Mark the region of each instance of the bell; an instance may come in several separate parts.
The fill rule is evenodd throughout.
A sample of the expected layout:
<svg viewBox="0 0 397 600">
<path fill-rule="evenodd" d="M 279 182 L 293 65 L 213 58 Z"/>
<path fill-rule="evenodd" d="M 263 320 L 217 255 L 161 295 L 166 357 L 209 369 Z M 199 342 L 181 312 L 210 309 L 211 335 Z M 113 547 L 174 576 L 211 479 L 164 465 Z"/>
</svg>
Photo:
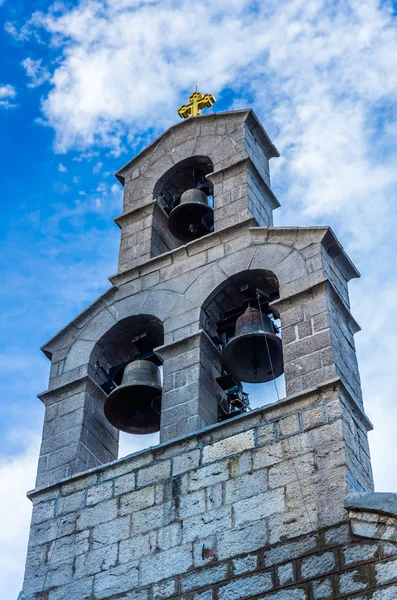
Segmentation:
<svg viewBox="0 0 397 600">
<path fill-rule="evenodd" d="M 254 383 L 267 382 L 279 376 L 283 373 L 282 339 L 275 335 L 272 322 L 268 315 L 262 315 L 258 309 L 248 307 L 244 313 L 237 319 L 235 335 L 228 343 L 223 351 L 223 360 L 224 366 L 229 372 L 240 380 L 247 383 Z"/>
<path fill-rule="evenodd" d="M 198 238 L 207 233 L 208 229 L 203 222 L 203 218 L 214 210 L 208 204 L 208 196 L 201 190 L 196 188 L 187 190 L 182 194 L 179 205 L 174 208 L 169 215 L 168 226 L 170 231 L 175 238 L 184 242 L 188 242 Z"/>
<path fill-rule="evenodd" d="M 146 434 L 160 431 L 160 421 L 161 393 L 162 389 L 159 368 L 153 363 L 146 360 L 137 360 L 128 364 L 125 368 L 122 379 L 122 383 L 111 392 L 105 401 L 104 412 L 107 419 L 113 426 L 125 432 L 137 434 Z"/>
</svg>

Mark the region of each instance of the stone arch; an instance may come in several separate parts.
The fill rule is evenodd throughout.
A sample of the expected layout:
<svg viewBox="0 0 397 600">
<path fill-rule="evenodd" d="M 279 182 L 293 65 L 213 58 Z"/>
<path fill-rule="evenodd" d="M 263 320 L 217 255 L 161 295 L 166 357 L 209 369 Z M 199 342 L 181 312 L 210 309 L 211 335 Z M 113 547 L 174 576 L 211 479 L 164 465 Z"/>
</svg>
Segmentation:
<svg viewBox="0 0 397 600">
<path fill-rule="evenodd" d="M 121 321 L 139 315 L 149 315 L 160 322 L 162 326 L 164 320 L 180 297 L 178 293 L 168 290 L 152 290 L 138 293 L 115 302 L 105 307 L 89 321 L 85 327 L 81 329 L 77 338 L 69 350 L 64 367 L 64 372 L 87 365 L 91 374 L 95 362 L 92 358 L 95 347 L 104 336 Z"/>
<path fill-rule="evenodd" d="M 154 348 L 163 344 L 164 340 L 163 324 L 161 320 L 154 316 L 149 314 L 139 314 L 126 317 L 120 320 L 107 331 L 95 344 L 90 354 L 89 363 L 93 369 L 98 361 L 106 371 L 113 367 L 127 363 L 133 359 L 139 353 L 143 354 L 150 353 Z M 118 375 L 120 380 L 123 369 L 121 369 Z M 99 376 L 97 383 L 104 378 Z M 118 385 L 122 381 L 115 380 Z"/>
<path fill-rule="evenodd" d="M 170 198 L 181 193 L 189 188 L 194 186 L 196 182 L 193 176 L 193 169 L 196 171 L 195 176 L 196 178 L 200 176 L 205 180 L 206 175 L 212 172 L 214 167 L 210 157 L 203 155 L 193 155 L 179 161 L 166 171 L 157 181 L 154 187 L 153 194 L 154 199 L 158 199 L 161 193 L 165 196 L 167 193 Z M 207 184 L 212 188 L 211 181 Z M 169 198 L 165 198 L 166 202 Z"/>
<path fill-rule="evenodd" d="M 209 200 L 209 204 L 212 205 L 213 185 L 205 176 L 213 171 L 213 164 L 208 156 L 200 155 L 193 155 L 181 160 L 166 170 L 156 182 L 153 189 L 153 199 L 155 203 L 153 209 L 153 225 L 150 254 L 155 256 L 177 248 L 187 241 L 173 230 L 176 237 L 171 233 L 169 216 L 172 211 L 179 204 L 182 194 L 188 190 L 198 187 L 205 193 Z M 201 216 L 199 230 L 195 237 L 201 237 L 210 231 L 213 221 L 212 210 L 208 209 L 208 216 L 210 223 L 206 226 L 201 225 Z"/>
<path fill-rule="evenodd" d="M 208 298 L 218 285 L 223 284 L 229 277 L 245 271 L 260 269 L 272 272 L 278 281 L 280 299 L 286 293 L 288 284 L 308 274 L 306 262 L 301 253 L 292 247 L 287 245 L 274 243 L 248 247 L 222 258 L 193 282 L 185 293 L 184 300 L 195 306 L 201 306 L 203 298 Z"/>
<path fill-rule="evenodd" d="M 213 339 L 216 335 L 216 324 L 224 313 L 234 311 L 240 306 L 246 304 L 247 298 L 251 296 L 255 299 L 255 293 L 258 288 L 268 295 L 271 301 L 275 300 L 279 298 L 279 283 L 277 278 L 272 271 L 263 269 L 250 269 L 241 271 L 232 275 L 217 285 L 217 286 L 204 301 L 201 306 L 200 317 L 200 324 L 202 329 Z"/>
</svg>

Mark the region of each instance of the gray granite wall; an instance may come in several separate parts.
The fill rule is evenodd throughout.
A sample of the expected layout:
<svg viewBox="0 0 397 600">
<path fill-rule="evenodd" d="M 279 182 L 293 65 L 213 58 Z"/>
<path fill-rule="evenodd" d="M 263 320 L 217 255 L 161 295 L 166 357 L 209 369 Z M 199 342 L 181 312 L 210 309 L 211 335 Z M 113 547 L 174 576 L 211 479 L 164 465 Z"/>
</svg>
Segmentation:
<svg viewBox="0 0 397 600">
<path fill-rule="evenodd" d="M 369 424 L 339 380 L 215 426 L 54 484 L 31 494 L 34 506 L 24 587 L 28 600 L 101 599 L 177 600 L 284 599 L 315 600 L 331 598 L 393 599 L 397 584 L 397 518 L 357 508 L 345 510 L 344 501 L 353 477 L 362 490 L 371 489 L 369 472 L 358 472 L 350 452 L 360 453 L 358 437 L 350 429 L 351 414 L 355 414 L 356 427 L 365 430 Z"/>
</svg>

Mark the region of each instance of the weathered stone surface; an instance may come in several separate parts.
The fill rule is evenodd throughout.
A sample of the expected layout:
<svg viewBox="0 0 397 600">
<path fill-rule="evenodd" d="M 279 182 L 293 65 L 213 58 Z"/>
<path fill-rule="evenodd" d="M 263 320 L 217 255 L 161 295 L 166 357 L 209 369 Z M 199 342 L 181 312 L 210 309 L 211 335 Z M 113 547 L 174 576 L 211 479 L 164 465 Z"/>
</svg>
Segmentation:
<svg viewBox="0 0 397 600">
<path fill-rule="evenodd" d="M 393 493 L 367 492 L 350 492 L 347 496 L 345 502 L 345 507 L 352 510 L 356 509 L 368 512 L 372 512 L 395 516 L 397 517 L 397 494 Z"/>
</svg>

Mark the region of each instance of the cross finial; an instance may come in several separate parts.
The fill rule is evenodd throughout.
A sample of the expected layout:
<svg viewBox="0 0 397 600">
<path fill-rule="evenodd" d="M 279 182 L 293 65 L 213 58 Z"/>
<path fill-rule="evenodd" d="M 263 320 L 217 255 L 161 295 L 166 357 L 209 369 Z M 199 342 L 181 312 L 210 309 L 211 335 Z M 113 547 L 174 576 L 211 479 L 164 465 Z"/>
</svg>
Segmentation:
<svg viewBox="0 0 397 600">
<path fill-rule="evenodd" d="M 185 119 L 189 117 L 195 117 L 201 114 L 201 110 L 204 108 L 210 108 L 216 101 L 215 97 L 211 94 L 206 94 L 204 95 L 197 91 L 197 85 L 196 90 L 189 98 L 189 104 L 185 104 L 180 107 L 177 111 L 180 117 Z"/>
</svg>

